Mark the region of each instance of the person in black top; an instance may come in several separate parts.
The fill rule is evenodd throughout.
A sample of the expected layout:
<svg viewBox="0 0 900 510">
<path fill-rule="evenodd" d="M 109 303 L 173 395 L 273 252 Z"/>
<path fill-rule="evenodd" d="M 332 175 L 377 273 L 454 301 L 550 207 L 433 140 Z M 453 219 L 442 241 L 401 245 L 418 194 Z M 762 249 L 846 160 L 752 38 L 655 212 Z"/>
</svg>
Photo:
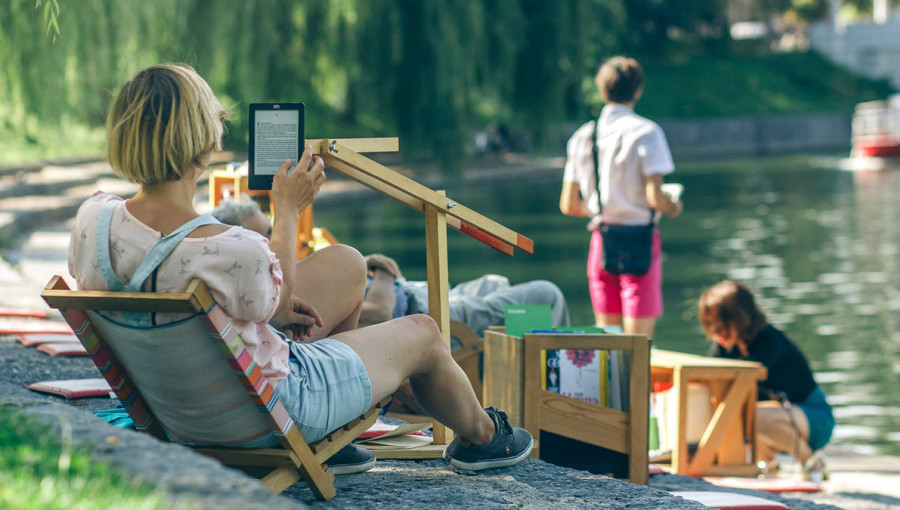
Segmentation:
<svg viewBox="0 0 900 510">
<path fill-rule="evenodd" d="M 759 460 L 770 462 L 776 452 L 786 452 L 795 456 L 804 466 L 804 473 L 808 479 L 820 480 L 824 470 L 824 456 L 820 451 L 830 440 L 834 425 L 832 410 L 815 380 L 807 360 L 799 348 L 780 331 L 768 322 L 764 313 L 756 304 L 752 293 L 743 285 L 726 279 L 702 293 L 699 303 L 699 318 L 706 337 L 714 341 L 709 351 L 709 356 L 755 361 L 763 364 L 767 369 L 767 379 L 758 384 L 757 431 L 760 445 Z"/>
</svg>

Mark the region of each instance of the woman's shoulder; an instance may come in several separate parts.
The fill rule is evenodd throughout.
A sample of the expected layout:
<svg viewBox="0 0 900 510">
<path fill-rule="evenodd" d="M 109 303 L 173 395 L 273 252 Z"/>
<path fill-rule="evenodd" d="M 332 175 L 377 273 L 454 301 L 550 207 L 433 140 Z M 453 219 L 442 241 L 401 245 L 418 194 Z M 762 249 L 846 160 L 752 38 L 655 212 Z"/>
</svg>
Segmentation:
<svg viewBox="0 0 900 510">
<path fill-rule="evenodd" d="M 77 215 L 88 214 L 99 214 L 100 209 L 107 203 L 111 201 L 121 202 L 125 199 L 113 194 L 99 191 L 93 195 L 82 203 L 79 207 Z"/>
<path fill-rule="evenodd" d="M 222 224 L 206 225 L 200 228 L 209 228 L 208 235 L 195 237 L 189 237 L 183 240 L 189 243 L 202 245 L 212 243 L 226 246 L 234 253 L 271 253 L 268 239 L 256 232 L 239 226 L 230 226 Z"/>
</svg>

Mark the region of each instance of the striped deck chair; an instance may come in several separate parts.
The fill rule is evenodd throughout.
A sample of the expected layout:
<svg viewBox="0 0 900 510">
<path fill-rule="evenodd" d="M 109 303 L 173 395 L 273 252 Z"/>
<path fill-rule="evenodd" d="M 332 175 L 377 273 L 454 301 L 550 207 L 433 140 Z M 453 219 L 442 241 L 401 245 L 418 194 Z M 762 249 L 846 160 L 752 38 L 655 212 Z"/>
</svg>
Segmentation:
<svg viewBox="0 0 900 510">
<path fill-rule="evenodd" d="M 316 443 L 307 444 L 241 341 L 226 315 L 201 280 L 194 280 L 184 293 L 71 291 L 61 277 L 54 276 L 41 295 L 51 307 L 59 309 L 86 349 L 94 363 L 111 386 L 138 429 L 162 439 L 187 445 L 226 464 L 262 476 L 262 484 L 276 495 L 302 478 L 320 501 L 331 499 L 335 493 L 333 476 L 322 463 L 374 423 L 381 404 Z M 100 311 L 186 313 L 189 318 L 163 326 L 137 327 L 114 321 Z"/>
</svg>

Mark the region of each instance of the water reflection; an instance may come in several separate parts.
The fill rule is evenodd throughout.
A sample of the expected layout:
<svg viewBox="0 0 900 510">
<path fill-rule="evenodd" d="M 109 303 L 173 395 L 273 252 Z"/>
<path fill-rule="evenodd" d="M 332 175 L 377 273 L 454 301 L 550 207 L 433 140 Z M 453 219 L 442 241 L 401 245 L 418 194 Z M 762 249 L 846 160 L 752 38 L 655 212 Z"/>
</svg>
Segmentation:
<svg viewBox="0 0 900 510">
<path fill-rule="evenodd" d="M 724 278 L 738 279 L 756 291 L 772 322 L 784 330 L 807 354 L 819 380 L 834 405 L 838 423 L 834 441 L 847 444 L 872 445 L 885 453 L 900 454 L 900 401 L 896 390 L 900 384 L 900 274 L 900 227 L 896 221 L 900 208 L 900 172 L 854 173 L 814 166 L 812 157 L 791 157 L 680 165 L 673 180 L 684 184 L 685 213 L 679 219 L 662 221 L 665 257 L 663 293 L 666 315 L 659 321 L 654 346 L 703 354 L 707 347 L 696 318 L 696 301 L 704 288 Z M 549 172 L 543 176 L 448 190 L 456 200 L 534 239 L 536 254 L 505 257 L 457 233 L 448 234 L 451 281 L 457 282 L 488 272 L 506 273 L 514 282 L 544 277 L 557 283 L 568 297 L 574 323 L 589 324 L 592 320 L 585 273 L 588 235 L 581 220 L 562 216 L 557 210 L 560 172 Z M 409 278 L 425 278 L 424 223 L 419 214 L 372 193 L 371 200 L 317 208 L 317 222 L 365 252 L 381 251 L 397 258 Z"/>
</svg>

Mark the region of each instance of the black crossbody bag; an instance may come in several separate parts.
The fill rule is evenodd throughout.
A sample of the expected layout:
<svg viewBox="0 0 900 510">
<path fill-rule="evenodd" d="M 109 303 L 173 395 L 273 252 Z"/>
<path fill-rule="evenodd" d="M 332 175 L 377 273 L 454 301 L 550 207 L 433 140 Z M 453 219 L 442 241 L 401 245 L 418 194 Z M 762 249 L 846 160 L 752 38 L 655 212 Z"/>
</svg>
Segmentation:
<svg viewBox="0 0 900 510">
<path fill-rule="evenodd" d="M 654 210 L 650 208 L 650 219 L 648 225 L 612 225 L 601 222 L 599 227 L 602 237 L 602 259 L 604 270 L 612 274 L 641 276 L 648 272 L 652 261 L 652 248 L 654 225 Z M 602 215 L 602 203 L 600 185 L 599 158 L 599 150 L 597 144 L 599 124 L 599 120 L 595 120 L 592 135 L 592 152 L 600 212 Z"/>
</svg>

